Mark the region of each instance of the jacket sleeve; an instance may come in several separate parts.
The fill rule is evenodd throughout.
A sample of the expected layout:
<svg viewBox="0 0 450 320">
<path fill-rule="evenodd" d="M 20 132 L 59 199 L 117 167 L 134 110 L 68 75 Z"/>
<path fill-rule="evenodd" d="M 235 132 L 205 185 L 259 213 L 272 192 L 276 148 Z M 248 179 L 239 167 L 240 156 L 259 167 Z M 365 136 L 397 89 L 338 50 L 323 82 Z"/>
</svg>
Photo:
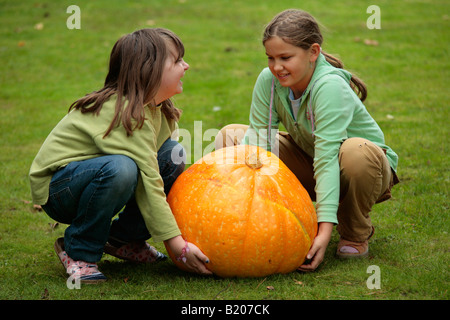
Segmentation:
<svg viewBox="0 0 450 320">
<path fill-rule="evenodd" d="M 341 144 L 347 137 L 347 128 L 352 120 L 353 110 L 355 105 L 354 100 L 354 94 L 349 85 L 345 80 L 338 76 L 334 75 L 323 76 L 320 82 L 316 86 L 313 95 L 313 111 L 315 120 L 314 163 L 314 175 L 316 182 L 316 208 L 319 222 L 327 222 L 338 223 L 337 218 L 337 212 L 339 203 L 340 189 L 340 170 L 338 157 Z"/>
</svg>

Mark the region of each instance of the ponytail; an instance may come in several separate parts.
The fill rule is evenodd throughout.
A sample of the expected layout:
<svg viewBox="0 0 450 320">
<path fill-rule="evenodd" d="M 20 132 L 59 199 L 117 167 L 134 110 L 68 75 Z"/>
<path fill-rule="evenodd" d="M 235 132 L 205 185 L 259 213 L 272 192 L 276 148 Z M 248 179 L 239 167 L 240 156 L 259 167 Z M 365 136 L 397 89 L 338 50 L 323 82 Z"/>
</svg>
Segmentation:
<svg viewBox="0 0 450 320">
<path fill-rule="evenodd" d="M 356 76 L 352 74 L 351 80 L 350 81 L 350 85 L 351 87 L 359 97 L 361 101 L 364 101 L 367 97 L 367 88 L 363 81 Z M 322 53 L 326 59 L 326 61 L 336 68 L 344 69 L 344 65 L 342 61 L 339 59 L 327 53 L 322 50 Z"/>
</svg>

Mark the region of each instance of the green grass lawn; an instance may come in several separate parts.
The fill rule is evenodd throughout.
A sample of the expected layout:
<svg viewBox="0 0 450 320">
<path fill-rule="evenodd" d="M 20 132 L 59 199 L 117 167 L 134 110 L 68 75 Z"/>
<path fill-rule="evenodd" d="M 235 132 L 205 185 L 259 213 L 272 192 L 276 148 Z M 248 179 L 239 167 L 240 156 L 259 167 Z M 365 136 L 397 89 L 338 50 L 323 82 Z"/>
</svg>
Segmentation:
<svg viewBox="0 0 450 320">
<path fill-rule="evenodd" d="M 204 0 L 98 1 L 0 0 L 0 279 L 0 300 L 82 300 L 93 299 L 116 300 L 176 300 L 341 300 L 447 300 L 449 296 L 449 218 L 448 103 L 450 3 L 444 0 L 426 1 L 316 1 Z M 377 232 L 371 241 L 369 259 L 354 261 L 339 261 L 334 256 L 339 235 L 334 232 L 325 260 L 316 272 L 278 275 L 254 279 L 223 279 L 186 274 L 178 270 L 170 260 L 154 266 L 132 265 L 106 255 L 98 265 L 109 280 L 105 284 L 67 289 L 65 273 L 53 250 L 53 241 L 64 233 L 65 225 L 56 225 L 44 212 L 33 210 L 27 176 L 30 165 L 41 144 L 75 99 L 102 86 L 106 74 L 109 53 L 116 40 L 122 35 L 144 27 L 163 27 L 171 29 L 181 37 L 186 47 L 185 59 L 191 66 L 184 79 L 184 93 L 175 98 L 176 105 L 185 111 L 179 125 L 193 134 L 196 127 L 205 148 L 212 140 L 204 133 L 230 123 L 247 123 L 252 91 L 256 78 L 267 62 L 261 40 L 262 29 L 278 11 L 299 5 L 317 18 L 324 27 L 324 50 L 339 55 L 346 67 L 364 79 L 370 90 L 366 106 L 384 131 L 387 143 L 400 155 L 398 175 L 402 182 L 393 189 L 393 200 L 375 206 L 372 217 Z M 81 29 L 68 30 L 66 7 L 75 3 L 81 8 Z M 381 8 L 381 29 L 368 29 L 366 8 L 373 3 Z M 369 289 L 366 282 L 371 275 L 367 270 L 372 264 L 380 268 L 380 289 Z M 202 154 L 202 149 L 191 153 L 192 163 Z M 376 40 L 378 45 L 367 45 L 364 40 Z M 163 244 L 150 242 L 163 252 Z"/>
</svg>

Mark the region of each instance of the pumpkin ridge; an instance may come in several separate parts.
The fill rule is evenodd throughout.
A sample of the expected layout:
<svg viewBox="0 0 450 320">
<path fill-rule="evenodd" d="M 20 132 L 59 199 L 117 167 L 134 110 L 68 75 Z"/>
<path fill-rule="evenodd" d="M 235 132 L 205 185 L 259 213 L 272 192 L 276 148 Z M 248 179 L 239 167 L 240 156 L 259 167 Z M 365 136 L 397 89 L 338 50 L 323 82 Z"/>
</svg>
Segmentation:
<svg viewBox="0 0 450 320">
<path fill-rule="evenodd" d="M 286 210 L 288 214 L 295 218 L 295 221 L 297 221 L 301 228 L 304 234 L 306 239 L 308 242 L 308 246 L 310 247 L 312 243 L 312 240 L 303 223 L 302 222 L 292 210 L 281 204 L 272 200 L 264 198 L 258 194 L 256 195 L 264 201 L 264 202 L 273 204 L 274 206 L 282 208 Z M 282 231 L 284 233 L 286 226 L 286 219 L 284 219 L 283 227 L 284 227 Z M 278 268 L 279 270 L 281 266 L 281 262 Z M 288 239 L 284 239 L 282 240 L 286 240 Z"/>
<path fill-rule="evenodd" d="M 277 222 L 280 227 L 279 236 L 282 238 L 278 240 L 283 244 L 283 248 L 287 247 L 288 238 L 285 236 L 286 232 L 286 216 L 281 214 L 276 215 Z M 281 193 L 281 190 L 279 186 L 278 181 L 271 175 L 266 176 L 260 176 L 260 178 L 264 178 L 264 184 L 267 184 L 268 182 L 277 188 L 278 192 Z M 279 203 L 268 198 L 264 198 L 261 194 L 257 193 L 257 197 L 261 198 L 265 203 L 269 203 L 286 210 L 290 213 L 292 212 L 283 205 Z M 283 264 L 283 259 L 280 259 L 277 264 L 274 272 L 279 273 L 282 268 Z"/>
<path fill-rule="evenodd" d="M 263 197 L 263 196 L 258 193 L 258 197 L 262 198 L 265 202 L 268 202 L 276 204 L 276 205 L 284 208 L 289 211 L 300 225 L 301 226 L 304 233 L 306 234 L 310 244 L 312 243 L 311 238 L 305 227 L 303 223 L 293 211 L 285 206 L 285 205 L 274 201 L 267 198 L 263 198 Z M 272 184 L 278 188 L 279 193 L 282 193 L 281 189 L 279 186 L 278 181 L 271 176 L 266 176 L 266 179 L 269 179 Z M 311 218 L 311 215 L 315 212 L 310 212 L 310 210 L 306 210 L 308 211 L 308 217 Z M 302 200 L 305 201 L 305 200 L 302 196 Z"/>
<path fill-rule="evenodd" d="M 288 210 L 295 218 L 298 222 L 302 229 L 304 234 L 308 241 L 308 246 L 310 247 L 312 244 L 312 240 L 303 223 L 292 211 L 288 209 Z"/>
<path fill-rule="evenodd" d="M 278 222 L 281 227 L 280 236 L 281 237 L 280 242 L 283 243 L 284 248 L 287 247 L 287 243 L 288 239 L 285 235 L 286 235 L 286 219 L 285 215 L 279 214 L 277 216 Z M 281 259 L 278 263 L 276 270 L 276 273 L 279 273 L 281 269 L 283 262 L 284 259 Z M 286 210 L 287 208 L 283 206 L 276 203 L 277 206 L 284 207 Z"/>
<path fill-rule="evenodd" d="M 256 200 L 261 201 L 264 203 L 270 204 L 281 209 L 286 212 L 286 216 L 281 217 L 281 215 L 276 216 L 278 223 L 280 226 L 280 231 L 279 235 L 282 237 L 280 243 L 282 242 L 285 249 L 288 245 L 288 238 L 284 236 L 286 232 L 287 220 L 287 216 L 293 217 L 300 227 L 309 248 L 312 244 L 312 240 L 303 223 L 299 217 L 289 208 L 282 202 L 278 202 L 265 197 L 257 191 L 256 182 L 254 182 L 254 191 L 254 195 L 252 199 L 252 202 Z M 261 175 L 256 172 L 252 176 L 254 181 L 258 178 L 258 183 L 266 184 L 269 183 L 276 187 L 280 193 L 282 193 L 277 180 L 270 175 Z M 283 260 L 280 260 L 276 268 L 276 273 L 279 273 L 283 266 Z M 309 219 L 312 219 L 310 210 L 307 210 L 307 215 Z"/>
<path fill-rule="evenodd" d="M 246 220 L 245 227 L 245 235 L 243 243 L 243 251 L 246 252 L 247 245 L 247 241 L 249 236 L 248 229 L 250 227 L 249 218 L 253 211 L 253 204 L 255 200 L 255 195 L 257 195 L 256 189 L 255 186 L 255 174 L 251 174 L 252 180 L 251 178 L 252 183 L 250 187 L 253 188 L 253 193 L 251 198 L 251 202 L 248 206 L 248 208 L 245 217 L 245 222 Z M 244 264 L 245 255 L 241 255 L 240 263 L 238 264 L 242 266 Z"/>
<path fill-rule="evenodd" d="M 266 201 L 269 201 L 283 207 L 290 212 L 299 223 L 302 228 L 303 232 L 306 234 L 310 245 L 312 244 L 312 240 L 311 237 L 307 231 L 304 224 L 298 216 L 290 209 L 285 206 L 275 202 L 269 199 L 266 199 Z M 307 213 L 308 218 L 314 220 L 314 219 L 312 215 L 314 214 L 315 216 L 315 211 L 313 211 L 309 210 L 309 206 L 306 206 L 307 202 L 309 202 L 307 198 L 306 200 L 305 197 L 301 195 L 301 191 L 300 193 L 302 200 L 302 201 L 305 205 L 304 209 L 308 214 Z M 279 186 L 278 181 L 271 176 L 267 176 L 268 179 L 269 177 L 272 184 L 273 182 L 274 186 L 276 186 L 279 191 L 279 193 L 283 193 L 282 192 Z M 300 182 L 301 189 L 305 190 L 301 184 Z"/>
<path fill-rule="evenodd" d="M 306 237 L 309 242 L 309 246 L 311 246 L 312 242 L 311 238 L 305 227 L 303 223 L 297 216 L 293 211 L 288 208 L 284 207 L 295 219 L 298 223 L 302 229 Z"/>
</svg>

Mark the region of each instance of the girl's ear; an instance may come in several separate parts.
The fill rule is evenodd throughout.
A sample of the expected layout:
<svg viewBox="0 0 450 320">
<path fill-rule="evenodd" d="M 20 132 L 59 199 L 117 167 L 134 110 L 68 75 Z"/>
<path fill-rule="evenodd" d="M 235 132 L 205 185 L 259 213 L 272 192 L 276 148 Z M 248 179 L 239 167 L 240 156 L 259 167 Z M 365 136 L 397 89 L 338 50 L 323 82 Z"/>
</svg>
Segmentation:
<svg viewBox="0 0 450 320">
<path fill-rule="evenodd" d="M 319 44 L 317 43 L 315 43 L 311 45 L 310 50 L 310 62 L 315 62 L 317 59 L 321 51 L 321 48 Z"/>
</svg>

